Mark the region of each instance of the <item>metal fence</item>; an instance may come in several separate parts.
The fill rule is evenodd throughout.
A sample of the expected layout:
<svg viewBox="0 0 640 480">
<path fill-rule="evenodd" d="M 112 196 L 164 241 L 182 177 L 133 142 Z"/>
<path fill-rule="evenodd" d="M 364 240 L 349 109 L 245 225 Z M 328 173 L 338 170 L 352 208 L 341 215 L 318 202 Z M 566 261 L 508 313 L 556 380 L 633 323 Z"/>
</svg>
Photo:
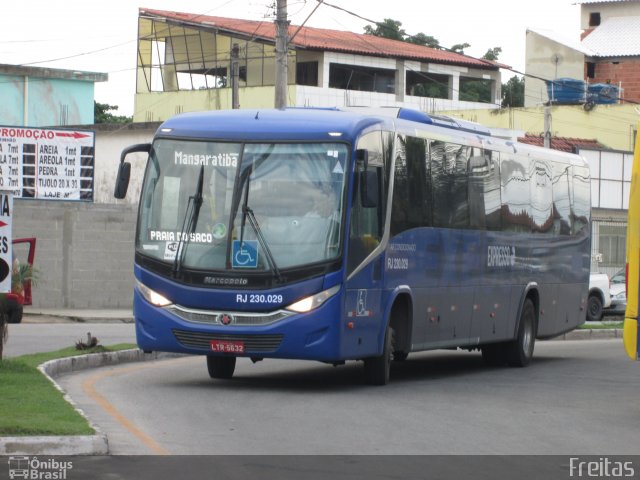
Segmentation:
<svg viewBox="0 0 640 480">
<path fill-rule="evenodd" d="M 617 221 L 592 219 L 592 241 L 591 264 L 591 272 L 607 273 L 610 277 L 625 266 L 626 258 L 626 239 L 627 221 Z"/>
</svg>

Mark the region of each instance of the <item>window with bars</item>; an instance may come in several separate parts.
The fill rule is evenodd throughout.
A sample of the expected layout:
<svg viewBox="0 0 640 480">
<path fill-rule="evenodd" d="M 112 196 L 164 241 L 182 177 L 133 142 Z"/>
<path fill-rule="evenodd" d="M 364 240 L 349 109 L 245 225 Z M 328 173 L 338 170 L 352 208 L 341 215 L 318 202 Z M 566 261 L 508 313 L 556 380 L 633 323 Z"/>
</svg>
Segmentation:
<svg viewBox="0 0 640 480">
<path fill-rule="evenodd" d="M 626 225 L 600 225 L 599 230 L 599 252 L 602 256 L 602 261 L 599 266 L 606 267 L 618 267 L 625 264 L 626 260 Z"/>
</svg>

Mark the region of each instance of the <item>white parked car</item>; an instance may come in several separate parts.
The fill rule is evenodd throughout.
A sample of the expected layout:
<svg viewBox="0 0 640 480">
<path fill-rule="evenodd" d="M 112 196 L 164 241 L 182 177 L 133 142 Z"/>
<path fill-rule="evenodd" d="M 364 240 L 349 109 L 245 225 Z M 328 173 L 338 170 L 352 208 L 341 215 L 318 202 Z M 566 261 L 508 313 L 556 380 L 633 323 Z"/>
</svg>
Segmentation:
<svg viewBox="0 0 640 480">
<path fill-rule="evenodd" d="M 604 309 L 604 315 L 624 315 L 626 308 L 626 288 L 625 277 L 626 269 L 623 268 L 610 278 L 610 289 L 611 303 L 609 307 Z"/>
<path fill-rule="evenodd" d="M 586 321 L 600 321 L 603 315 L 604 309 L 610 307 L 611 303 L 610 288 L 610 281 L 608 275 L 600 273 L 590 273 L 589 293 L 587 306 Z"/>
</svg>

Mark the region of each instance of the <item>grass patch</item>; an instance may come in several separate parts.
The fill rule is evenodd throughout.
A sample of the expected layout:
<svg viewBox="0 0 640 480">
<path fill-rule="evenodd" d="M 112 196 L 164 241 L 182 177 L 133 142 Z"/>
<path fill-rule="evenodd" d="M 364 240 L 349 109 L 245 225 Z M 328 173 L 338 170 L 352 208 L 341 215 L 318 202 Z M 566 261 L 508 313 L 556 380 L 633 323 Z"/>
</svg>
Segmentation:
<svg viewBox="0 0 640 480">
<path fill-rule="evenodd" d="M 74 410 L 72 406 L 64 400 L 63 396 L 36 367 L 49 360 L 92 353 L 115 351 L 137 347 L 132 344 L 119 344 L 108 347 L 99 346 L 90 350 L 79 351 L 72 347 L 52 352 L 33 354 L 8 359 L 0 360 L 0 431 L 0 436 L 51 435 L 85 435 L 95 433 L 86 420 Z"/>
<path fill-rule="evenodd" d="M 623 321 L 618 321 L 608 322 L 604 321 L 602 322 L 597 322 L 585 323 L 579 326 L 579 329 L 595 330 L 604 329 L 623 329 Z"/>
</svg>

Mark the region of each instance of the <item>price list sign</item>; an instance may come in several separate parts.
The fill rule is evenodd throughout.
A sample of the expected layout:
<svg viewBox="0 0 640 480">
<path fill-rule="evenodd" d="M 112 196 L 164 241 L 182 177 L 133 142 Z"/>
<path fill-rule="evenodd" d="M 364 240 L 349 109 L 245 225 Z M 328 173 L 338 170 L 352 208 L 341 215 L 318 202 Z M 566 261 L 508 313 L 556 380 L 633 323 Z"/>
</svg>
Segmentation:
<svg viewBox="0 0 640 480">
<path fill-rule="evenodd" d="M 51 199 L 60 200 L 93 201 L 94 182 L 95 132 L 85 131 L 61 130 L 19 127 L 0 127 L 0 190 L 11 191 L 15 198 Z"/>
</svg>

